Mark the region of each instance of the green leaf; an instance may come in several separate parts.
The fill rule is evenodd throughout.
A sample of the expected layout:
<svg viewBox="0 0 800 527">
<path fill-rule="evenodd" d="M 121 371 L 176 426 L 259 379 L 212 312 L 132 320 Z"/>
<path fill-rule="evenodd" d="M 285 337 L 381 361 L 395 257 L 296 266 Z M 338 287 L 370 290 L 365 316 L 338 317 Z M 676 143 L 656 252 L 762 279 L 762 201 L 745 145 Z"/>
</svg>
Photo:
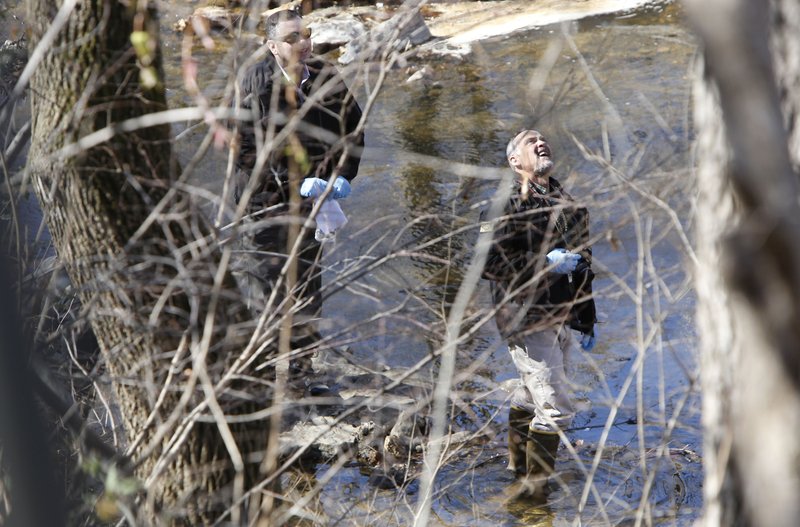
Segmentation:
<svg viewBox="0 0 800 527">
<path fill-rule="evenodd" d="M 112 495 L 119 496 L 130 496 L 136 493 L 141 489 L 141 485 L 138 479 L 121 474 L 115 465 L 112 465 L 109 469 L 105 484 L 106 492 Z"/>
</svg>

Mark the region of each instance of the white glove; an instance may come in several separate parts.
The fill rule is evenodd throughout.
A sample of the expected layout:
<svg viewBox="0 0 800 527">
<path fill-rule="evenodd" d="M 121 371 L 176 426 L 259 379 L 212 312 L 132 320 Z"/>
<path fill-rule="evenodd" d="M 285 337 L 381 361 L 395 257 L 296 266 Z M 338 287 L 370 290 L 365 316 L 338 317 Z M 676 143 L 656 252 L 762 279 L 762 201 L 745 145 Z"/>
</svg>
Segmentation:
<svg viewBox="0 0 800 527">
<path fill-rule="evenodd" d="M 567 274 L 573 272 L 581 258 L 580 254 L 570 252 L 562 248 L 557 248 L 548 253 L 546 257 L 548 266 L 554 266 L 551 271 L 558 274 Z"/>
</svg>

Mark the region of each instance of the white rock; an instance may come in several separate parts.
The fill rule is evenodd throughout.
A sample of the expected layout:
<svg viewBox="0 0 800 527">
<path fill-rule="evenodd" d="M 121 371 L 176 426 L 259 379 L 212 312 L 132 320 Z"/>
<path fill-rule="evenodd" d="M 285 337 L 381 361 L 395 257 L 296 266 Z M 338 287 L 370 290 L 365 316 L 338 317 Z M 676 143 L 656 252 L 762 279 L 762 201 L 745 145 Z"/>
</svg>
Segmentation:
<svg viewBox="0 0 800 527">
<path fill-rule="evenodd" d="M 370 60 L 381 53 L 387 46 L 397 50 L 405 50 L 412 46 L 417 46 L 430 40 L 432 35 L 418 9 L 412 12 L 404 11 L 398 11 L 393 17 L 377 26 L 364 35 L 351 41 L 345 48 L 339 59 L 340 64 L 349 64 L 355 60 Z"/>
<path fill-rule="evenodd" d="M 367 33 L 367 29 L 365 24 L 352 15 L 344 14 L 335 17 L 309 23 L 308 26 L 312 31 L 312 39 L 316 53 L 320 53 L 346 44 L 355 39 Z"/>
</svg>

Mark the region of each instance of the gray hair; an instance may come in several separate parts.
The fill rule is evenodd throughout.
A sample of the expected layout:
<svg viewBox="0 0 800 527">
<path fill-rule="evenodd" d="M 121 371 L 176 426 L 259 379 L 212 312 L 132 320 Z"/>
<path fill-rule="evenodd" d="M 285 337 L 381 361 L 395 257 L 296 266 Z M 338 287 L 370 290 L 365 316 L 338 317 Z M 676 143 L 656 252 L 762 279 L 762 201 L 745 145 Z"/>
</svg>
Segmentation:
<svg viewBox="0 0 800 527">
<path fill-rule="evenodd" d="M 519 138 L 525 134 L 535 131 L 528 129 L 523 129 L 513 136 L 507 145 L 506 152 L 507 161 L 514 154 L 515 154 L 518 148 L 520 142 Z"/>
<path fill-rule="evenodd" d="M 506 156 L 508 160 L 516 151 L 518 146 L 518 142 L 516 140 L 516 136 L 515 136 L 508 142 L 506 150 Z"/>
</svg>

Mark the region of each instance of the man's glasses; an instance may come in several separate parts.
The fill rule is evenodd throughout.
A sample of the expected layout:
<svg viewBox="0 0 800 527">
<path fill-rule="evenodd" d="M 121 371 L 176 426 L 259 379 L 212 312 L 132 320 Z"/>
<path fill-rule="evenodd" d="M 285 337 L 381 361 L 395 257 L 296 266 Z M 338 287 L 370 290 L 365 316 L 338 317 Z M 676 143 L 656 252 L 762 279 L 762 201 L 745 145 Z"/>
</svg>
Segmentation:
<svg viewBox="0 0 800 527">
<path fill-rule="evenodd" d="M 304 28 L 300 31 L 292 32 L 276 40 L 283 42 L 289 43 L 291 45 L 295 44 L 302 39 L 311 39 L 311 29 L 307 28 Z"/>
</svg>

